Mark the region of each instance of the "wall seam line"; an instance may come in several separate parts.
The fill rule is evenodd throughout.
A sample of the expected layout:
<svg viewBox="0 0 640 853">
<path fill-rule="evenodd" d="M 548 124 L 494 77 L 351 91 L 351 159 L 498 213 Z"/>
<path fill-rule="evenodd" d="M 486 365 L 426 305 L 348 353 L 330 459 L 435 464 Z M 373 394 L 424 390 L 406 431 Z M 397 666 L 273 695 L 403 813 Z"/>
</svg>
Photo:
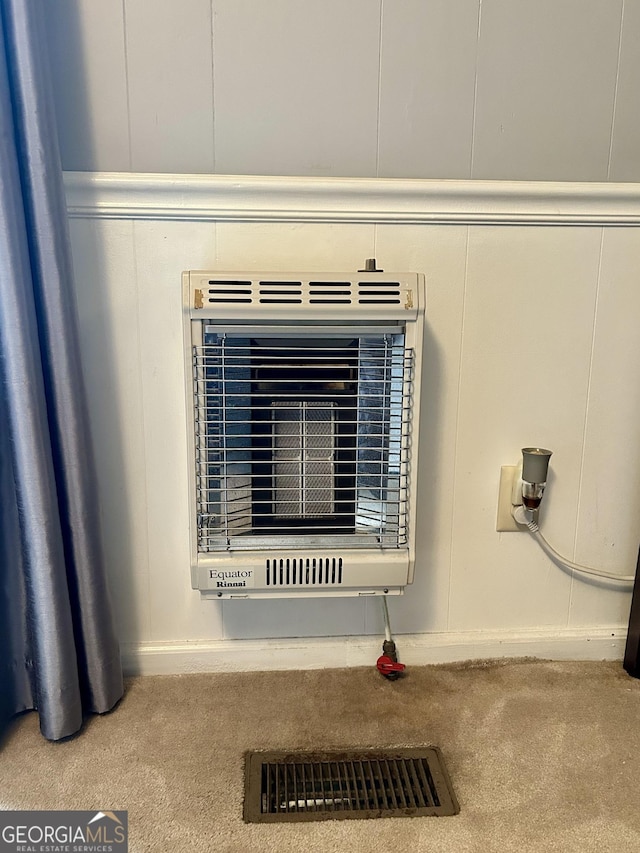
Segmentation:
<svg viewBox="0 0 640 853">
<path fill-rule="evenodd" d="M 382 46 L 383 18 L 384 0 L 380 0 L 379 13 L 379 26 L 378 49 L 378 78 L 377 105 L 376 128 L 376 177 L 379 177 L 380 155 L 380 129 L 381 107 L 382 71 Z"/>
<path fill-rule="evenodd" d="M 475 62 L 474 89 L 473 107 L 472 114 L 470 163 L 469 164 L 469 178 L 473 179 L 474 174 L 475 146 L 477 108 L 478 76 L 478 64 L 480 48 L 481 27 L 482 7 L 482 0 L 478 1 L 478 13 Z"/>
<path fill-rule="evenodd" d="M 127 27 L 126 0 L 122 0 L 123 30 L 123 39 L 125 71 L 126 95 L 127 125 L 128 152 L 129 168 L 133 170 L 132 142 L 131 121 L 130 96 L 130 86 L 129 71 L 128 50 Z"/>
<path fill-rule="evenodd" d="M 133 251 L 133 272 L 135 284 L 135 297 L 138 318 L 136 325 L 136 345 L 139 368 L 143 363 L 140 330 L 141 319 L 144 315 L 140 295 L 140 284 L 137 231 L 137 224 L 134 220 L 131 224 L 131 231 Z M 143 440 L 142 447 L 142 455 L 145 474 L 144 479 L 144 496 L 145 506 L 147 506 L 149 493 L 146 436 L 145 392 L 141 369 L 138 373 L 138 384 L 140 395 L 140 415 Z M 151 540 L 150 531 L 150 518 L 147 512 L 146 517 L 146 535 L 148 566 L 147 580 L 148 590 L 147 598 L 149 625 L 149 633 L 154 638 L 156 628 L 154 622 L 152 602 L 153 596 L 153 586 L 151 582 L 150 544 Z"/>
<path fill-rule="evenodd" d="M 607 172 L 607 180 L 610 180 L 614 140 L 614 134 L 616 118 L 621 58 L 622 50 L 623 29 L 625 6 L 625 0 L 622 0 L 619 37 L 618 44 L 618 49 L 616 73 L 616 78 L 614 88 L 613 104 L 610 131 L 610 142 L 608 155 Z"/>
<path fill-rule="evenodd" d="M 216 173 L 216 152 L 215 137 L 216 119 L 215 96 L 215 71 L 214 48 L 214 0 L 210 0 L 210 30 L 211 52 L 211 98 L 212 120 L 212 137 L 211 141 L 212 149 L 212 172 Z"/>
<path fill-rule="evenodd" d="M 464 284 L 463 289 L 461 311 L 459 357 L 455 417 L 455 449 L 452 474 L 452 497 L 449 530 L 449 562 L 447 602 L 446 630 L 450 631 L 452 586 L 454 567 L 454 533 L 456 510 L 457 477 L 459 449 L 460 415 L 463 366 L 465 321 L 468 284 L 468 277 L 470 242 L 470 226 L 467 226 L 465 241 Z"/>
<path fill-rule="evenodd" d="M 582 496 L 585 462 L 585 453 L 588 431 L 588 422 L 594 360 L 601 278 L 605 228 L 600 228 L 600 235 L 593 319 L 588 371 L 587 390 L 584 412 L 584 420 L 581 444 L 581 455 L 576 516 L 572 554 L 573 561 L 577 561 L 578 534 L 579 532 L 581 511 L 583 502 Z M 569 602 L 568 621 L 570 627 L 571 613 L 573 602 L 573 597 L 576 581 L 574 573 L 572 573 Z"/>
</svg>

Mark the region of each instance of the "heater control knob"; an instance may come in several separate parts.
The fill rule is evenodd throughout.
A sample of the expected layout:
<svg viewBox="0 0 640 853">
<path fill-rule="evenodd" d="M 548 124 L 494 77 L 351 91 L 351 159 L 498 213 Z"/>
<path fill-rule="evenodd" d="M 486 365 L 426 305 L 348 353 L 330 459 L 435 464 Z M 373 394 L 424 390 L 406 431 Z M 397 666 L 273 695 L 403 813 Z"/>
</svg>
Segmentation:
<svg viewBox="0 0 640 853">
<path fill-rule="evenodd" d="M 365 260 L 365 268 L 357 271 L 360 272 L 383 272 L 383 270 L 376 268 L 376 258 L 370 258 Z"/>
</svg>

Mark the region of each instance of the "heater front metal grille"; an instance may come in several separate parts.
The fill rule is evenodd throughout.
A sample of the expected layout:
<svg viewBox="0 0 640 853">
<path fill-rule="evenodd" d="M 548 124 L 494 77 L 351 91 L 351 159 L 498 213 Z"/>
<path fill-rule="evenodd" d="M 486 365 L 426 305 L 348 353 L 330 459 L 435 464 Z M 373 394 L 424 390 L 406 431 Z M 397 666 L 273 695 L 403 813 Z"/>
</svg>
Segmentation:
<svg viewBox="0 0 640 853">
<path fill-rule="evenodd" d="M 331 536 L 335 546 L 402 547 L 407 543 L 411 411 L 414 355 L 401 332 L 355 337 L 337 332 L 329 337 L 300 337 L 296 330 L 275 337 L 267 334 L 218 331 L 208 326 L 203 345 L 193 347 L 198 552 L 251 548 L 308 547 Z"/>
</svg>

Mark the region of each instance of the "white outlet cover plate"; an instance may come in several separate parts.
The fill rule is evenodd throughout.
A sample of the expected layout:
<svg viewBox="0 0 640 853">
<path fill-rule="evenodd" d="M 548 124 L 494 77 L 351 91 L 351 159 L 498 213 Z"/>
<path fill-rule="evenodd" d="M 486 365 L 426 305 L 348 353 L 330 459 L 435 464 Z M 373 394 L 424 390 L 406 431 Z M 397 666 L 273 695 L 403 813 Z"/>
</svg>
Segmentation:
<svg viewBox="0 0 640 853">
<path fill-rule="evenodd" d="M 524 529 L 516 523 L 512 516 L 512 496 L 514 481 L 519 472 L 519 466 L 501 466 L 496 527 L 497 532 L 520 532 Z"/>
</svg>

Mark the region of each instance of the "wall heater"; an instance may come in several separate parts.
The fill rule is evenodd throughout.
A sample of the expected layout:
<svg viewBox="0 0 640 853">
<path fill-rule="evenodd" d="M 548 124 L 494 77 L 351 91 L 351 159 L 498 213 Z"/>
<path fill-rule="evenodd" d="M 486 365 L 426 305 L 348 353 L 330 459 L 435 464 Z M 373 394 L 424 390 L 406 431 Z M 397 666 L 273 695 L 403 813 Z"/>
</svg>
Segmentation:
<svg viewBox="0 0 640 853">
<path fill-rule="evenodd" d="M 416 478 L 425 293 L 424 276 L 413 273 L 261 273 L 192 271 L 183 273 L 185 348 L 189 454 L 192 586 L 205 596 L 224 598 L 398 594 L 413 580 L 416 524 Z"/>
</svg>

